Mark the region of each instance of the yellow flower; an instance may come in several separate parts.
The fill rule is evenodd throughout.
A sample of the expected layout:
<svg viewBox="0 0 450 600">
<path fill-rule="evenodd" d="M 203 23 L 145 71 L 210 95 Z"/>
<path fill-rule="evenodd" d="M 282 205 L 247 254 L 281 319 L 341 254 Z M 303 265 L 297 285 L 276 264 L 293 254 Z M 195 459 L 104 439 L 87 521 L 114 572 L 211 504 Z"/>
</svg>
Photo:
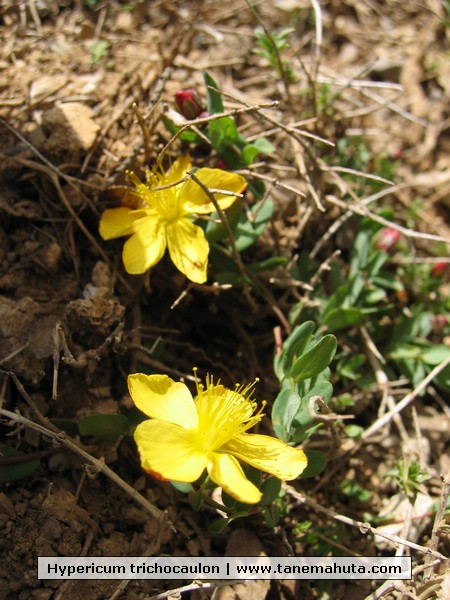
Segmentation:
<svg viewBox="0 0 450 600">
<path fill-rule="evenodd" d="M 106 240 L 124 236 L 131 236 L 123 246 L 123 260 L 126 271 L 131 274 L 141 274 L 160 261 L 167 247 L 171 258 L 178 269 L 193 282 L 204 283 L 207 277 L 206 272 L 209 246 L 202 229 L 190 220 L 193 215 L 208 214 L 214 211 L 214 206 L 202 188 L 190 179 L 183 181 L 191 167 L 190 157 L 185 156 L 175 161 L 169 171 L 157 173 L 147 172 L 147 183 L 142 183 L 133 173 L 129 174 L 135 186 L 139 204 L 136 209 L 122 207 L 106 210 L 101 217 L 99 230 L 102 238 Z M 240 194 L 246 187 L 246 181 L 242 176 L 219 169 L 201 168 L 196 173 L 196 177 L 209 188 Z M 225 210 L 236 200 L 237 196 L 216 192 L 215 197 L 220 207 Z"/>
<path fill-rule="evenodd" d="M 151 418 L 137 425 L 134 435 L 143 469 L 160 479 L 191 483 L 196 481 L 206 469 L 212 481 L 223 488 L 226 493 L 241 502 L 252 504 L 259 502 L 262 495 L 256 486 L 247 479 L 238 461 L 242 461 L 283 480 L 292 480 L 299 476 L 308 463 L 302 450 L 293 448 L 271 436 L 244 433 L 261 420 L 263 407 L 255 413 L 257 406 L 250 396 L 254 384 L 230 390 L 219 384 L 213 384 L 212 378 L 207 379 L 206 389 L 197 382 L 197 395 L 195 402 L 185 383 L 174 381 L 166 375 L 146 375 L 138 373 L 128 376 L 128 387 L 135 406 Z"/>
</svg>

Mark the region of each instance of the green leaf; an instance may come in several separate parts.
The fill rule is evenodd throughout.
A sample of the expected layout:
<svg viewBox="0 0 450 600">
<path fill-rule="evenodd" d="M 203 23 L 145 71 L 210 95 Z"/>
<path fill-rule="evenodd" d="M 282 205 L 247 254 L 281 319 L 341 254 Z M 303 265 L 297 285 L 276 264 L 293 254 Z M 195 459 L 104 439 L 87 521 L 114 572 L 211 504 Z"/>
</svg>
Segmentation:
<svg viewBox="0 0 450 600">
<path fill-rule="evenodd" d="M 311 378 L 320 374 L 332 361 L 337 348 L 337 341 L 334 335 L 329 334 L 325 336 L 311 348 L 297 359 L 293 365 L 289 376 L 296 381 L 299 381 Z"/>
<path fill-rule="evenodd" d="M 217 212 L 213 212 L 210 216 L 210 220 L 207 221 L 204 229 L 207 240 L 211 243 L 221 241 L 227 238 L 227 234 L 223 225 Z M 238 221 L 242 211 L 242 202 L 238 199 L 225 211 L 226 217 L 230 226 L 232 229 L 237 226 Z"/>
<path fill-rule="evenodd" d="M 198 144 L 204 141 L 202 139 L 198 134 L 193 131 L 187 129 L 181 133 L 178 137 L 179 140 L 189 143 L 194 143 Z M 164 125 L 171 135 L 175 135 L 181 128 L 175 125 L 171 120 L 164 116 L 163 121 Z"/>
<path fill-rule="evenodd" d="M 278 498 L 281 487 L 281 480 L 274 476 L 270 476 L 263 482 L 260 489 L 263 494 L 262 498 L 259 503 L 259 506 L 267 506 L 271 504 Z"/>
<path fill-rule="evenodd" d="M 309 405 L 310 399 L 315 396 L 321 397 L 327 406 L 333 394 L 333 386 L 329 381 L 325 380 L 314 381 L 314 384 L 306 391 L 303 390 L 303 382 L 299 382 L 297 385 L 297 389 L 302 399 L 300 409 L 295 416 L 293 422 L 293 426 L 304 425 L 311 422 L 312 419 L 310 414 Z"/>
<path fill-rule="evenodd" d="M 212 522 L 207 529 L 213 533 L 220 533 L 234 520 L 238 518 L 248 516 L 248 512 L 236 512 L 231 516 L 226 518 L 222 518 Z"/>
<path fill-rule="evenodd" d="M 371 280 L 378 275 L 382 267 L 388 260 L 389 256 L 386 252 L 382 251 L 374 251 L 369 257 L 367 261 L 366 269 L 368 276 Z"/>
<path fill-rule="evenodd" d="M 61 418 L 56 418 L 50 420 L 53 425 L 59 429 L 65 432 L 71 436 L 74 437 L 78 436 L 79 434 L 78 424 L 76 420 Z"/>
<path fill-rule="evenodd" d="M 346 435 L 350 438 L 357 438 L 361 437 L 364 431 L 364 428 L 360 426 L 351 424 L 345 427 L 345 431 Z"/>
<path fill-rule="evenodd" d="M 332 396 L 333 387 L 329 381 L 321 380 L 314 383 L 307 393 L 302 394 L 302 398 L 300 407 L 293 420 L 291 425 L 290 436 L 290 442 L 296 444 L 300 443 L 310 438 L 323 424 L 314 419 L 310 412 L 310 401 L 313 396 L 320 396 L 327 406 Z M 300 382 L 299 387 L 303 387 L 304 382 Z"/>
<path fill-rule="evenodd" d="M 345 283 L 341 284 L 336 291 L 331 297 L 326 307 L 322 319 L 327 320 L 329 313 L 337 309 L 341 310 L 344 309 L 354 308 L 362 291 L 364 290 L 365 282 L 363 278 L 358 274 Z M 341 276 L 341 272 L 339 270 L 339 277 Z"/>
<path fill-rule="evenodd" d="M 438 387 L 439 387 L 443 390 L 448 393 L 450 393 L 450 365 L 449 365 L 443 369 L 435 378 L 434 381 Z"/>
<path fill-rule="evenodd" d="M 357 234 L 354 244 L 351 260 L 349 277 L 351 278 L 358 275 L 362 270 L 363 272 L 366 268 L 369 253 L 372 249 L 371 239 L 372 233 L 366 230 L 362 230 Z"/>
<path fill-rule="evenodd" d="M 297 326 L 289 336 L 283 345 L 282 358 L 282 366 L 285 376 L 289 377 L 294 357 L 299 357 L 303 352 L 315 329 L 315 325 L 313 321 L 308 321 L 298 326 Z"/>
<path fill-rule="evenodd" d="M 384 289 L 396 291 L 402 291 L 405 289 L 403 284 L 399 279 L 397 274 L 386 272 L 383 271 L 380 275 L 373 277 L 371 280 L 373 284 Z"/>
<path fill-rule="evenodd" d="M 438 365 L 445 360 L 450 356 L 450 347 L 442 344 L 432 346 L 422 351 L 421 356 L 422 360 L 427 364 L 433 366 Z"/>
<path fill-rule="evenodd" d="M 40 465 L 40 459 L 31 459 L 24 462 L 9 464 L 0 466 L 0 483 L 7 483 L 19 480 L 29 476 L 35 472 Z M 13 448 L 5 448 L 0 450 L 0 458 L 6 458 L 20 456 L 26 456 L 26 454 Z"/>
<path fill-rule="evenodd" d="M 194 511 L 198 512 L 201 508 L 203 504 L 203 491 L 200 489 L 193 493 L 191 499 L 191 504 Z"/>
<path fill-rule="evenodd" d="M 359 354 L 352 356 L 346 356 L 339 360 L 337 367 L 337 371 L 339 376 L 347 378 L 356 381 L 361 375 L 359 372 L 360 367 L 366 362 L 366 356 L 363 354 Z"/>
<path fill-rule="evenodd" d="M 124 415 L 118 414 L 96 414 L 84 417 L 79 420 L 78 425 L 79 431 L 82 436 L 93 436 L 103 440 L 111 441 L 115 441 L 119 436 L 128 434 L 129 428 L 129 421 Z"/>
<path fill-rule="evenodd" d="M 219 155 L 224 153 L 227 148 L 236 142 L 238 134 L 236 125 L 234 120 L 232 117 L 226 116 L 210 122 L 207 128 L 207 134 L 213 147 Z"/>
<path fill-rule="evenodd" d="M 278 395 L 273 405 L 271 414 L 273 426 L 276 434 L 278 438 L 286 442 L 290 442 L 290 432 L 291 424 L 300 407 L 301 399 L 298 393 L 289 389 L 283 389 Z"/>
<path fill-rule="evenodd" d="M 215 81 L 209 74 L 207 71 L 204 71 L 203 76 L 206 88 L 207 100 L 207 110 L 210 115 L 224 112 L 224 108 L 220 93 L 217 90 L 218 87 Z"/>
<path fill-rule="evenodd" d="M 342 494 L 360 502 L 368 502 L 372 496 L 371 492 L 362 487 L 353 481 L 342 481 L 339 485 L 339 490 Z"/>
<path fill-rule="evenodd" d="M 235 242 L 236 248 L 238 252 L 242 252 L 256 242 L 265 229 L 272 216 L 273 210 L 273 202 L 269 199 L 257 202 L 251 209 L 251 213 L 253 217 L 253 222 L 250 221 L 244 211 L 242 211 L 238 224 L 234 230 Z"/>
<path fill-rule="evenodd" d="M 257 273 L 272 270 L 280 266 L 283 266 L 287 264 L 288 260 L 287 258 L 278 256 L 273 256 L 268 258 L 248 265 L 246 270 L 250 273 Z"/>
<path fill-rule="evenodd" d="M 388 354 L 389 358 L 396 361 L 403 360 L 420 360 L 422 352 L 422 348 L 418 346 L 407 344 L 397 344 Z"/>
<path fill-rule="evenodd" d="M 304 471 L 300 474 L 300 479 L 304 479 L 314 477 L 321 473 L 325 469 L 327 461 L 324 453 L 320 451 L 316 450 L 311 450 L 309 449 L 304 451 L 306 455 L 308 460 L 308 464 Z"/>
<path fill-rule="evenodd" d="M 276 148 L 275 147 L 267 138 L 262 137 L 255 140 L 254 140 L 252 144 L 257 148 L 260 153 L 264 154 L 269 155 L 275 152 Z"/>
<path fill-rule="evenodd" d="M 383 300 L 387 297 L 386 291 L 378 287 L 372 287 L 368 288 L 362 292 L 360 299 L 360 304 L 364 306 L 371 305 L 380 304 L 382 300 Z"/>
<path fill-rule="evenodd" d="M 348 328 L 357 324 L 363 320 L 364 314 L 359 308 L 335 308 L 329 312 L 323 320 L 323 324 L 327 326 L 330 331 L 337 331 Z"/>
<path fill-rule="evenodd" d="M 260 138 L 256 140 L 252 143 L 248 143 L 242 136 L 239 137 L 242 138 L 241 144 L 242 150 L 242 157 L 246 165 L 249 165 L 253 163 L 258 154 L 270 154 L 274 152 L 275 148 L 268 140 L 264 138 Z"/>
<path fill-rule="evenodd" d="M 174 481 L 170 481 L 173 487 L 182 493 L 186 493 L 186 494 L 191 492 L 194 491 L 194 487 L 189 483 L 180 482 Z"/>
<path fill-rule="evenodd" d="M 223 271 L 216 274 L 216 281 L 221 285 L 230 285 L 239 289 L 242 285 L 242 278 L 240 274 L 236 272 Z"/>
<path fill-rule="evenodd" d="M 213 533 L 219 534 L 220 533 L 234 520 L 231 516 L 227 518 L 222 518 L 212 522 L 208 527 L 208 530 Z"/>
<path fill-rule="evenodd" d="M 273 504 L 262 512 L 263 517 L 267 526 L 272 528 L 276 526 L 280 518 L 280 510 L 277 505 Z"/>
<path fill-rule="evenodd" d="M 251 165 L 254 161 L 259 152 L 258 148 L 255 145 L 251 144 L 247 144 L 243 147 L 242 152 L 242 156 L 244 161 L 246 165 Z"/>
</svg>

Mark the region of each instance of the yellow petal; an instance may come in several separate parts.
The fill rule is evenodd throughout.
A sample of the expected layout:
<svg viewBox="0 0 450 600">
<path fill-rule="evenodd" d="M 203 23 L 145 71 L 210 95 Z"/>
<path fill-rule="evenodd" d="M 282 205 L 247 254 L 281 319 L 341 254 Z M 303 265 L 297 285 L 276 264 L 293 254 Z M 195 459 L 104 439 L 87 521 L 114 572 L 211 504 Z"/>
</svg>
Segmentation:
<svg viewBox="0 0 450 600">
<path fill-rule="evenodd" d="M 168 171 L 164 174 L 163 181 L 160 181 L 160 185 L 165 185 L 169 183 L 174 183 L 184 178 L 188 170 L 191 169 L 192 165 L 190 157 L 186 155 L 179 158 L 174 162 Z"/>
<path fill-rule="evenodd" d="M 209 188 L 228 191 L 236 193 L 241 193 L 245 190 L 247 183 L 245 179 L 240 175 L 219 169 L 201 168 L 194 174 Z M 184 207 L 187 213 L 208 214 L 216 210 L 213 204 L 209 199 L 207 195 L 197 183 L 190 179 L 183 186 L 181 193 Z M 224 210 L 231 206 L 237 197 L 219 193 L 213 194 L 217 200 L 220 207 Z"/>
<path fill-rule="evenodd" d="M 207 265 L 209 249 L 209 245 L 202 229 L 192 223 L 188 219 L 180 218 L 167 225 L 167 243 L 170 256 L 175 265 L 187 278 L 196 283 L 204 283 L 207 278 Z"/>
<path fill-rule="evenodd" d="M 271 474 L 282 480 L 291 480 L 297 478 L 307 466 L 307 459 L 303 451 L 289 446 L 280 440 L 269 436 L 256 434 L 238 434 L 220 448 L 221 451 L 230 453 L 242 461 L 263 471 Z"/>
<path fill-rule="evenodd" d="M 124 244 L 123 253 L 123 260 L 126 271 L 131 274 L 140 274 L 144 273 L 151 267 L 160 261 L 165 252 L 166 244 L 166 240 L 165 229 L 160 218 L 154 213 L 148 217 L 148 209 L 145 217 L 134 223 L 134 233 L 130 239 Z"/>
<path fill-rule="evenodd" d="M 147 375 L 140 373 L 128 375 L 128 389 L 136 407 L 149 417 L 179 425 L 187 429 L 196 429 L 198 425 L 198 413 L 190 391 L 184 383 L 174 381 L 166 375 Z"/>
<path fill-rule="evenodd" d="M 247 479 L 241 467 L 238 462 L 233 456 L 223 453 L 213 452 L 208 457 L 209 461 L 207 466 L 208 472 L 212 480 L 218 485 L 230 496 L 241 502 L 249 504 L 254 504 L 259 502 L 262 496 L 258 488 Z"/>
<path fill-rule="evenodd" d="M 145 470 L 158 478 L 189 483 L 197 480 L 205 469 L 207 462 L 206 453 L 200 451 L 196 443 L 195 432 L 164 421 L 154 420 L 147 420 L 137 426 L 134 436 L 139 452 L 142 466 Z"/>
<path fill-rule="evenodd" d="M 99 226 L 99 233 L 104 240 L 114 239 L 115 238 L 132 234 L 134 230 L 134 225 L 137 220 L 141 219 L 143 215 L 143 211 L 139 210 L 134 210 L 124 207 L 118 207 L 120 208 L 108 209 L 102 214 Z"/>
</svg>

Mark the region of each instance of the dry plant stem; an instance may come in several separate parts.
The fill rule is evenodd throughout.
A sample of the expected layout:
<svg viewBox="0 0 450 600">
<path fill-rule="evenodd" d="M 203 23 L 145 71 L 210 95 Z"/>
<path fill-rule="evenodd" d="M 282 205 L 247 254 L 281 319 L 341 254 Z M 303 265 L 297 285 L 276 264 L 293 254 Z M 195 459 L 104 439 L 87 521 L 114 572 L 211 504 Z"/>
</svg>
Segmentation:
<svg viewBox="0 0 450 600">
<path fill-rule="evenodd" d="M 318 0 L 311 0 L 311 4 L 313 8 L 315 19 L 315 36 L 314 59 L 314 64 L 311 75 L 312 77 L 312 81 L 317 82 L 317 76 L 320 64 L 323 36 L 322 20 L 322 16 L 320 4 Z"/>
<path fill-rule="evenodd" d="M 435 550 L 420 545 L 398 536 L 389 534 L 371 526 L 367 523 L 350 518 L 335 512 L 322 506 L 306 494 L 299 493 L 296 489 L 291 486 L 284 484 L 284 490 L 302 504 L 306 504 L 316 511 L 326 515 L 331 518 L 351 526 L 359 529 L 361 533 L 365 534 L 370 533 L 373 535 L 386 539 L 395 544 L 402 544 L 410 548 L 418 551 L 426 555 L 430 555 L 442 561 L 448 560 L 445 556 Z"/>
<path fill-rule="evenodd" d="M 285 67 L 274 39 L 271 33 L 266 26 L 263 20 L 252 4 L 250 4 L 249 0 L 245 0 L 246 4 L 253 14 L 263 29 L 265 34 L 270 41 L 275 54 L 277 63 L 278 71 L 281 76 L 287 99 L 290 106 L 294 105 L 293 104 L 292 99 L 290 92 L 289 83 Z"/>
<path fill-rule="evenodd" d="M 166 514 L 148 501 L 138 492 L 123 480 L 101 460 L 94 457 L 83 449 L 64 432 L 51 429 L 38 424 L 19 414 L 0 408 L 0 415 L 34 430 L 51 439 L 55 444 L 61 444 L 85 460 L 91 465 L 90 474 L 95 474 L 101 472 L 107 476 L 114 483 L 124 491 L 137 503 L 154 517 L 161 525 L 165 524 L 172 527 L 172 524 L 166 519 Z"/>
<path fill-rule="evenodd" d="M 358 170 L 345 167 L 335 166 L 330 166 L 322 164 L 321 167 L 321 171 L 326 172 L 337 172 L 341 173 L 350 174 L 363 177 L 366 179 L 372 180 L 392 186 L 394 185 L 392 181 L 380 176 L 370 173 L 366 173 Z"/>
<path fill-rule="evenodd" d="M 163 92 L 164 86 L 172 71 L 172 67 L 165 67 L 162 73 L 157 80 L 154 91 L 151 96 L 149 104 L 151 108 L 144 118 L 147 120 L 154 116 L 149 125 L 145 125 L 150 134 L 156 126 L 158 119 L 155 108 L 160 105 L 160 99 Z M 116 169 L 114 174 L 107 180 L 107 185 L 114 185 L 116 178 L 116 173 L 120 173 L 126 171 L 133 162 L 140 151 L 144 141 L 142 136 L 140 136 L 130 153 L 120 164 Z M 134 103 L 132 101 L 128 103 L 126 108 L 127 108 Z"/>
<path fill-rule="evenodd" d="M 322 237 L 322 238 L 318 240 L 310 254 L 311 258 L 314 258 L 318 253 L 326 242 L 334 235 L 343 224 L 353 216 L 354 212 L 352 210 L 348 210 L 334 221 Z M 360 202 L 361 204 L 366 205 L 379 199 L 387 195 L 389 195 L 406 187 L 406 184 L 401 184 L 387 189 L 386 189 L 369 196 Z M 322 170 L 328 171 L 326 166 L 321 165 Z"/>
<path fill-rule="evenodd" d="M 52 182 L 57 191 L 60 198 L 67 211 L 74 220 L 80 229 L 101 257 L 103 261 L 107 263 L 111 270 L 114 271 L 114 267 L 109 258 L 105 253 L 97 241 L 84 224 L 73 208 L 66 196 L 60 184 L 58 172 L 51 168 L 29 160 L 18 158 L 15 160 L 20 164 L 32 170 L 39 171 L 47 175 Z M 133 292 L 132 289 L 128 283 L 120 273 L 116 274 L 129 293 Z"/>
<path fill-rule="evenodd" d="M 155 168 L 158 167 L 166 153 L 171 146 L 182 133 L 193 126 L 197 127 L 199 126 L 224 117 L 233 117 L 245 113 L 258 111 L 262 108 L 276 108 L 279 104 L 277 100 L 269 103 L 263 103 L 258 105 L 246 106 L 243 108 L 235 109 L 221 113 L 217 113 L 210 116 L 189 121 L 182 125 L 180 128 L 172 137 L 163 148 L 159 154 L 155 162 Z"/>
<path fill-rule="evenodd" d="M 436 513 L 431 536 L 429 543 L 429 548 L 435 551 L 437 550 L 442 529 L 445 524 L 445 512 L 448 498 L 450 494 L 450 469 L 448 469 L 446 474 L 443 478 L 443 482 L 440 497 L 439 505 Z M 432 575 L 431 570 L 425 578 L 426 579 L 430 579 Z M 427 557 L 427 564 L 431 562 L 431 557 Z"/>
<path fill-rule="evenodd" d="M 307 188 L 313 199 L 315 203 L 318 210 L 322 212 L 326 212 L 316 190 L 317 185 L 316 187 L 313 183 L 305 163 L 304 156 L 300 142 L 294 138 L 291 137 L 290 141 L 292 145 L 296 163 L 300 174 L 306 181 Z"/>
<path fill-rule="evenodd" d="M 362 439 L 365 440 L 369 438 L 380 429 L 389 423 L 392 419 L 412 402 L 422 390 L 426 389 L 429 383 L 444 369 L 450 364 L 450 357 L 449 357 L 433 369 L 413 391 L 409 393 L 391 410 L 375 421 L 375 423 L 366 430 L 362 435 Z"/>
<path fill-rule="evenodd" d="M 192 179 L 205 193 L 214 206 L 220 218 L 222 224 L 226 232 L 232 251 L 233 258 L 238 266 L 242 280 L 243 292 L 252 311 L 256 311 L 256 305 L 250 293 L 247 280 L 247 274 L 243 263 L 239 253 L 237 250 L 233 234 L 225 214 L 219 205 L 214 195 L 206 185 L 191 171 L 190 175 Z"/>
<path fill-rule="evenodd" d="M 395 410 L 396 404 L 389 388 L 389 380 L 385 372 L 382 367 L 383 358 L 380 354 L 364 325 L 359 326 L 359 332 L 368 356 L 369 361 L 374 372 L 377 383 L 382 393 L 383 402 L 386 402 L 390 410 Z M 393 417 L 394 422 L 398 430 L 403 443 L 408 443 L 410 439 L 406 429 L 401 419 L 400 415 L 396 414 Z"/>
<path fill-rule="evenodd" d="M 13 358 L 19 354 L 29 346 L 29 342 L 28 342 L 23 345 L 17 349 L 15 350 L 5 357 L 0 359 L 0 365 L 4 364 L 5 363 Z"/>
<path fill-rule="evenodd" d="M 145 163 L 148 163 L 150 159 L 150 133 L 146 123 L 136 103 L 133 103 L 132 107 L 140 128 L 142 132 L 144 149 Z M 157 109 L 158 103 L 152 108 L 152 112 Z"/>
<path fill-rule="evenodd" d="M 343 201 L 332 195 L 327 195 L 325 199 L 328 202 L 341 208 L 345 209 L 362 216 L 367 217 L 376 222 L 380 223 L 381 225 L 395 229 L 404 235 L 409 238 L 416 238 L 442 242 L 450 245 L 450 239 L 437 235 L 418 232 L 402 226 L 398 224 L 373 213 L 360 203 L 349 206 L 348 202 Z"/>
<path fill-rule="evenodd" d="M 298 129 L 299 125 L 317 121 L 316 117 L 298 122 L 296 122 L 286 125 L 258 109 L 262 108 L 273 107 L 270 105 L 266 106 L 263 104 L 259 104 L 256 110 L 257 116 L 275 126 L 277 128 L 271 133 L 276 133 L 280 131 L 283 131 L 296 139 L 301 143 L 304 142 L 303 138 L 307 138 L 327 145 L 333 147 L 336 145 L 327 139 L 307 131 Z M 251 106 L 243 101 L 223 91 L 220 91 L 221 95 L 239 103 L 244 105 L 248 110 Z M 275 103 L 275 109 L 279 103 L 277 102 Z M 259 137 L 264 134 L 259 134 L 258 137 Z"/>
<path fill-rule="evenodd" d="M 240 174 L 250 176 L 270 184 L 273 186 L 281 188 L 285 191 L 294 193 L 297 196 L 304 198 L 307 196 L 298 189 L 286 184 L 284 184 L 276 178 L 266 175 L 260 173 L 256 173 L 250 169 L 241 169 L 235 172 Z"/>
<path fill-rule="evenodd" d="M 321 263 L 316 272 L 309 282 L 310 288 L 305 291 L 304 296 L 305 298 L 309 299 L 314 291 L 316 285 L 318 285 L 321 280 L 324 273 L 330 271 L 331 265 L 341 254 L 341 250 L 336 250 Z"/>
</svg>

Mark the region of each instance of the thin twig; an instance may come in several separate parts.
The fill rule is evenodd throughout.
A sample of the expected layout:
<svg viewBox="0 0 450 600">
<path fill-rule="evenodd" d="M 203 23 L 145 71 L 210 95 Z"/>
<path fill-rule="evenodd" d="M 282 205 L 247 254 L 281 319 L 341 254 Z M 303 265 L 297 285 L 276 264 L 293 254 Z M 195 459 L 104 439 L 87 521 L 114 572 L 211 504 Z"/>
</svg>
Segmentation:
<svg viewBox="0 0 450 600">
<path fill-rule="evenodd" d="M 248 275 L 247 274 L 239 252 L 238 252 L 233 234 L 227 218 L 211 190 L 191 171 L 190 175 L 192 179 L 205 193 L 214 206 L 220 218 L 222 224 L 226 232 L 231 247 L 233 259 L 234 259 L 239 269 L 242 281 L 242 286 L 243 292 L 252 310 L 256 312 L 256 305 L 251 295 L 247 280 Z"/>
<path fill-rule="evenodd" d="M 446 474 L 443 478 L 442 488 L 441 491 L 439 505 L 436 513 L 431 536 L 429 543 L 429 548 L 432 550 L 437 550 L 442 529 L 445 524 L 445 513 L 447 506 L 447 501 L 450 494 L 450 469 L 448 469 Z M 430 579 L 432 575 L 431 570 L 425 578 L 426 579 Z M 430 562 L 430 557 L 428 557 L 428 562 Z"/>
<path fill-rule="evenodd" d="M 50 423 L 51 428 L 35 423 L 22 415 L 2 408 L 0 408 L 0 415 L 26 427 L 32 429 L 49 438 L 56 444 L 61 444 L 88 462 L 94 468 L 90 472 L 95 474 L 101 472 L 109 478 L 115 484 L 128 494 L 131 498 L 154 517 L 162 527 L 164 524 L 172 527 L 172 525 L 167 519 L 167 515 L 151 503 L 121 478 L 101 460 L 94 457 L 82 448 L 64 432 L 55 428 Z"/>
<path fill-rule="evenodd" d="M 431 371 L 413 391 L 409 393 L 391 410 L 375 421 L 361 436 L 363 440 L 370 438 L 374 433 L 382 428 L 389 423 L 392 419 L 409 405 L 428 385 L 438 374 L 450 364 L 450 357 L 448 357 Z"/>
<path fill-rule="evenodd" d="M 426 555 L 431 555 L 442 561 L 448 560 L 444 555 L 430 548 L 425 547 L 395 535 L 386 533 L 386 532 L 371 526 L 370 524 L 347 517 L 332 510 L 324 507 L 309 496 L 305 494 L 300 493 L 293 487 L 285 484 L 284 487 L 287 492 L 300 503 L 306 504 L 318 512 L 325 514 L 329 517 L 359 529 L 361 533 L 365 534 L 370 533 L 374 535 L 390 541 L 395 544 L 401 544 L 418 551 Z"/>
<path fill-rule="evenodd" d="M 390 410 L 395 410 L 396 406 L 394 399 L 390 391 L 389 380 L 382 366 L 384 359 L 379 352 L 370 336 L 368 331 L 364 325 L 359 325 L 359 332 L 368 356 L 369 361 L 374 372 L 376 380 L 380 389 L 381 389 L 383 402 L 386 402 Z M 403 443 L 408 443 L 410 439 L 406 429 L 399 415 L 395 414 L 393 418 L 398 430 Z"/>
<path fill-rule="evenodd" d="M 314 82 L 316 82 L 320 64 L 323 37 L 322 18 L 321 8 L 320 4 L 318 0 L 310 0 L 314 11 L 315 31 L 314 60 L 314 64 L 311 75 Z"/>
<path fill-rule="evenodd" d="M 450 244 L 450 238 L 447 238 L 437 235 L 418 232 L 402 226 L 370 211 L 365 206 L 360 203 L 351 205 L 349 206 L 348 202 L 343 201 L 332 195 L 327 195 L 325 198 L 326 201 L 332 204 L 348 210 L 354 213 L 368 218 L 383 225 L 383 226 L 395 229 L 404 235 L 405 237 L 423 239 L 447 243 Z"/>
<path fill-rule="evenodd" d="M 276 43 L 271 33 L 265 24 L 259 13 L 255 8 L 249 1 L 250 0 L 245 0 L 248 7 L 252 12 L 254 17 L 257 19 L 271 45 L 275 55 L 277 64 L 277 69 L 282 81 L 285 91 L 287 99 L 289 104 L 292 105 L 292 99 L 289 86 L 289 80 L 285 65 L 280 55 L 280 53 Z"/>
<path fill-rule="evenodd" d="M 267 103 L 262 103 L 258 105 L 245 106 L 244 108 L 239 108 L 228 111 L 224 111 L 223 113 L 216 113 L 210 116 L 188 121 L 181 126 L 180 128 L 165 145 L 158 155 L 155 164 L 156 168 L 161 162 L 166 153 L 171 146 L 182 133 L 193 126 L 199 126 L 224 117 L 233 117 L 245 113 L 258 111 L 262 108 L 277 108 L 280 102 L 276 101 Z"/>
</svg>

